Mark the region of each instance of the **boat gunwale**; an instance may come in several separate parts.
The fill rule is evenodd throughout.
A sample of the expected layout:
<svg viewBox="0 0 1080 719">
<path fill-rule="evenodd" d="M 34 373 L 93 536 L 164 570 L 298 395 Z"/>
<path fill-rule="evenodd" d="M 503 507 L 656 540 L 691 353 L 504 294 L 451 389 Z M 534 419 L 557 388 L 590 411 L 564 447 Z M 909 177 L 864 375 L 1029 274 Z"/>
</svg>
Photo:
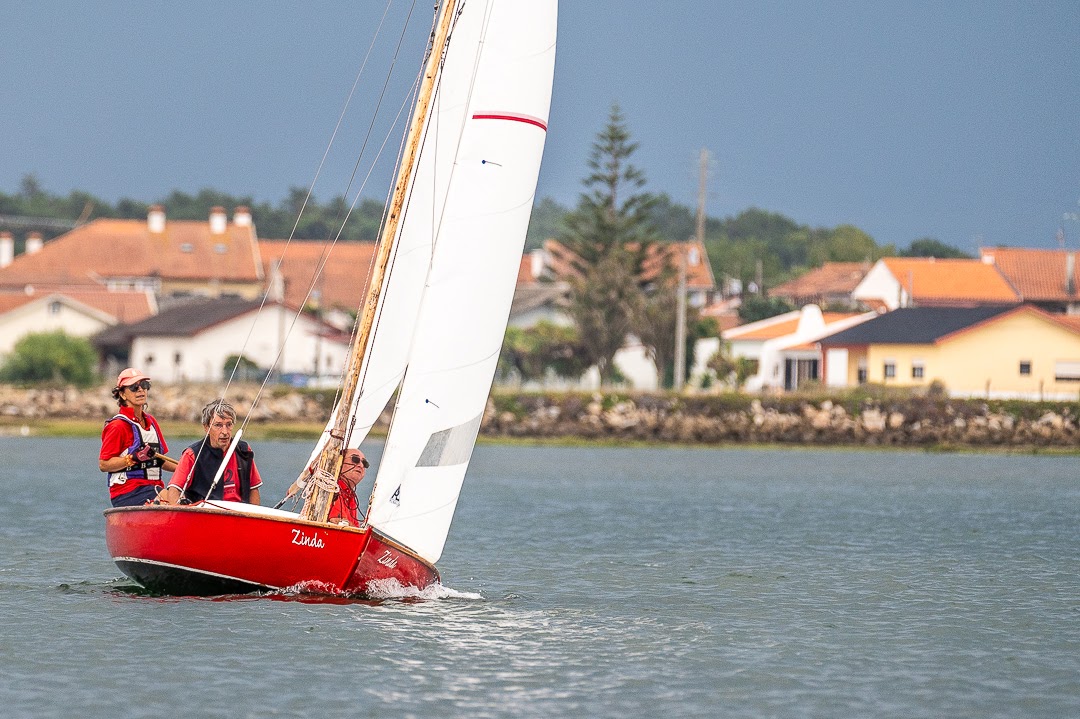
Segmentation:
<svg viewBox="0 0 1080 719">
<path fill-rule="evenodd" d="M 278 516 L 215 506 L 212 501 L 188 505 L 166 504 L 150 504 L 131 507 L 115 507 L 104 510 L 103 515 L 150 511 L 178 511 L 227 516 L 236 516 L 292 524 L 297 524 L 324 529 L 339 530 L 345 532 L 362 534 L 367 533 L 376 535 L 380 541 L 420 562 L 440 576 L 435 564 L 422 557 L 415 551 L 369 524 L 365 524 L 360 527 L 339 524 L 323 523 L 302 519 L 298 514 L 288 517 Z M 366 550 L 366 541 L 361 553 Z"/>
</svg>

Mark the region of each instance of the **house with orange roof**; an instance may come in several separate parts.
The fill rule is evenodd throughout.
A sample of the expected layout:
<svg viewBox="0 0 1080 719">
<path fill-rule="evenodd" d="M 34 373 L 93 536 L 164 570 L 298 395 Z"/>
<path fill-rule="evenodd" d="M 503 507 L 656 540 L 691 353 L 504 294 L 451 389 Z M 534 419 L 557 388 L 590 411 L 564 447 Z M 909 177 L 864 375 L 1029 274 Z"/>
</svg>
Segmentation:
<svg viewBox="0 0 1080 719">
<path fill-rule="evenodd" d="M 821 381 L 821 352 L 816 343 L 821 338 L 867 321 L 876 316 L 874 312 L 859 313 L 823 312 L 815 305 L 806 305 L 801 309 L 737 327 L 723 332 L 722 339 L 729 344 L 731 357 L 751 359 L 758 366 L 755 374 L 747 380 L 746 389 L 752 391 L 771 389 L 792 391 L 811 382 Z M 697 358 L 703 365 L 695 371 L 704 372 L 704 364 L 720 347 L 720 340 L 713 340 L 710 346 L 703 346 Z"/>
<path fill-rule="evenodd" d="M 906 387 L 925 387 L 936 381 L 953 397 L 969 397 L 1074 400 L 1080 395 L 1080 318 L 1049 313 L 1027 304 L 967 307 L 902 307 L 858 326 L 820 340 L 831 385 L 846 386 L 869 383 Z"/>
<path fill-rule="evenodd" d="M 1042 249 L 997 247 L 980 249 L 980 255 L 983 262 L 994 267 L 1014 289 L 1023 302 L 1033 304 L 1052 313 L 1080 315 L 1080 272 L 1075 251 L 1062 249 Z"/>
<path fill-rule="evenodd" d="M 858 303 L 852 293 L 872 268 L 869 262 L 826 262 L 820 267 L 812 269 L 797 277 L 768 290 L 766 295 L 783 299 L 797 308 L 808 304 L 815 304 L 821 307 L 842 307 L 854 309 Z"/>
<path fill-rule="evenodd" d="M 704 307 L 715 288 L 715 279 L 703 244 L 694 240 L 685 242 L 655 243 L 649 247 L 639 279 L 643 285 L 656 282 L 664 271 L 677 272 L 680 257 L 685 258 L 687 301 L 691 307 Z M 545 278 L 570 282 L 581 277 L 580 262 L 575 253 L 557 240 L 549 239 L 544 242 L 541 250 L 535 250 L 531 256 L 529 274 L 536 278 Z"/>
<path fill-rule="evenodd" d="M 264 275 L 270 288 L 270 297 L 293 306 L 316 309 L 323 318 L 340 327 L 351 327 L 358 309 L 366 295 L 375 257 L 376 244 L 371 242 L 336 242 L 271 240 L 259 239 L 259 246 Z"/>
<path fill-rule="evenodd" d="M 23 291 L 29 288 L 39 291 L 73 288 L 152 291 L 164 305 L 174 298 L 198 296 L 255 298 L 262 295 L 264 282 L 255 227 L 247 208 L 237 208 L 231 223 L 222 207 L 211 209 L 208 221 L 167 220 L 163 207 L 153 206 L 145 220 L 98 219 L 78 227 L 42 245 L 28 246 L 27 250 L 0 269 L 0 291 Z"/>
<path fill-rule="evenodd" d="M 135 291 L 76 290 L 50 292 L 15 292 L 0 293 L 0 356 L 11 352 L 17 342 L 28 334 L 35 333 L 62 331 L 71 336 L 88 337 L 119 323 L 142 320 L 156 312 L 156 303 L 152 293 Z"/>
<path fill-rule="evenodd" d="M 295 374 L 314 379 L 332 377 L 334 383 L 343 371 L 350 345 L 350 335 L 294 307 L 272 301 L 250 300 L 239 298 L 197 299 L 174 306 L 139 322 L 112 327 L 97 334 L 92 341 L 105 359 L 106 375 L 125 366 L 137 366 L 156 381 L 164 383 L 195 382 L 219 382 L 227 377 L 226 367 L 229 356 L 241 355 L 264 371 L 274 367 L 280 374 Z"/>
<path fill-rule="evenodd" d="M 988 304 L 1019 304 L 1022 298 L 993 265 L 974 259 L 907 258 L 890 257 L 878 260 L 852 292 L 852 297 L 870 308 L 884 311 L 913 306 L 937 306 L 970 307 Z"/>
</svg>

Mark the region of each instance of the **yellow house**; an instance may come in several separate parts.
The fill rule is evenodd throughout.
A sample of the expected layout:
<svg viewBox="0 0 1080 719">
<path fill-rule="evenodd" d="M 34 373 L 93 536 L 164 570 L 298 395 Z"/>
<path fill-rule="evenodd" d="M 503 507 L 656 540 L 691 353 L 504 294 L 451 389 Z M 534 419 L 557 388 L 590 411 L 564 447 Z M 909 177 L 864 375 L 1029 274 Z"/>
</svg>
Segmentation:
<svg viewBox="0 0 1080 719">
<path fill-rule="evenodd" d="M 1080 317 L 1053 315 L 1029 305 L 956 308 L 946 307 L 901 308 L 821 340 L 826 384 L 835 387 L 872 383 L 901 387 L 920 387 L 937 381 L 943 384 L 951 396 L 966 397 L 1046 399 L 1076 399 L 1080 394 Z"/>
</svg>

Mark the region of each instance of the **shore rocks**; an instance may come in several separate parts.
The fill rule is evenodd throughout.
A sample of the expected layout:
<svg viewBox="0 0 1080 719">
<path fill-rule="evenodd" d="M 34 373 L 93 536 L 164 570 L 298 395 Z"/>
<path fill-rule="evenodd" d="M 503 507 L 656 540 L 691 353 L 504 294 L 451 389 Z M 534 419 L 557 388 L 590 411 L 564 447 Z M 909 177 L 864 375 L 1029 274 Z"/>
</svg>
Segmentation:
<svg viewBox="0 0 1080 719">
<path fill-rule="evenodd" d="M 968 400 L 910 396 L 880 399 L 767 397 L 740 395 L 685 396 L 661 394 L 583 394 L 494 393 L 481 432 L 491 437 L 577 437 L 689 443 L 785 443 L 818 445 L 1022 447 L 1076 447 L 1080 441 L 1080 404 L 1068 403 Z"/>
<path fill-rule="evenodd" d="M 636 394 L 620 393 L 533 393 L 495 391 L 489 399 L 481 427 L 482 436 L 516 438 L 562 438 L 698 444 L 763 443 L 921 447 L 1076 447 L 1080 442 L 1080 405 L 1074 402 L 1037 402 L 968 400 L 909 395 L 897 397 L 838 396 L 810 398 L 788 396 Z M 72 388 L 24 389 L 0 384 L 0 420 L 9 424 L 44 419 L 74 419 L 106 421 L 117 409 L 108 387 L 81 391 Z M 260 389 L 258 385 L 233 385 L 227 397 L 241 415 L 258 424 L 293 423 L 320 425 L 326 421 L 335 399 L 333 391 L 293 390 L 277 386 Z M 186 385 L 159 385 L 152 388 L 150 411 L 161 421 L 199 422 L 201 408 L 221 391 L 219 386 Z M 391 414 L 387 408 L 379 422 L 385 427 Z"/>
</svg>

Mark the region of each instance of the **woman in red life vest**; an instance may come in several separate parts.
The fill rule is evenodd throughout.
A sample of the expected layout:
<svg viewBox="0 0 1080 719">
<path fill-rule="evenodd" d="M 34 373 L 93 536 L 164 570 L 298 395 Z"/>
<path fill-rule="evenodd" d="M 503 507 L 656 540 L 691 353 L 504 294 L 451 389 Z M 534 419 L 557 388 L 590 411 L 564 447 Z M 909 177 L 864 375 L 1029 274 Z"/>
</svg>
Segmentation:
<svg viewBox="0 0 1080 719">
<path fill-rule="evenodd" d="M 135 368 L 127 368 L 120 373 L 112 393 L 119 406 L 118 413 L 106 423 L 102 433 L 102 442 L 99 458 L 99 470 L 107 473 L 111 502 L 114 507 L 137 506 L 154 500 L 162 486 L 162 470 L 172 471 L 177 467 L 174 461 L 163 456 L 169 450 L 157 421 L 145 409 L 151 381 Z"/>
</svg>

